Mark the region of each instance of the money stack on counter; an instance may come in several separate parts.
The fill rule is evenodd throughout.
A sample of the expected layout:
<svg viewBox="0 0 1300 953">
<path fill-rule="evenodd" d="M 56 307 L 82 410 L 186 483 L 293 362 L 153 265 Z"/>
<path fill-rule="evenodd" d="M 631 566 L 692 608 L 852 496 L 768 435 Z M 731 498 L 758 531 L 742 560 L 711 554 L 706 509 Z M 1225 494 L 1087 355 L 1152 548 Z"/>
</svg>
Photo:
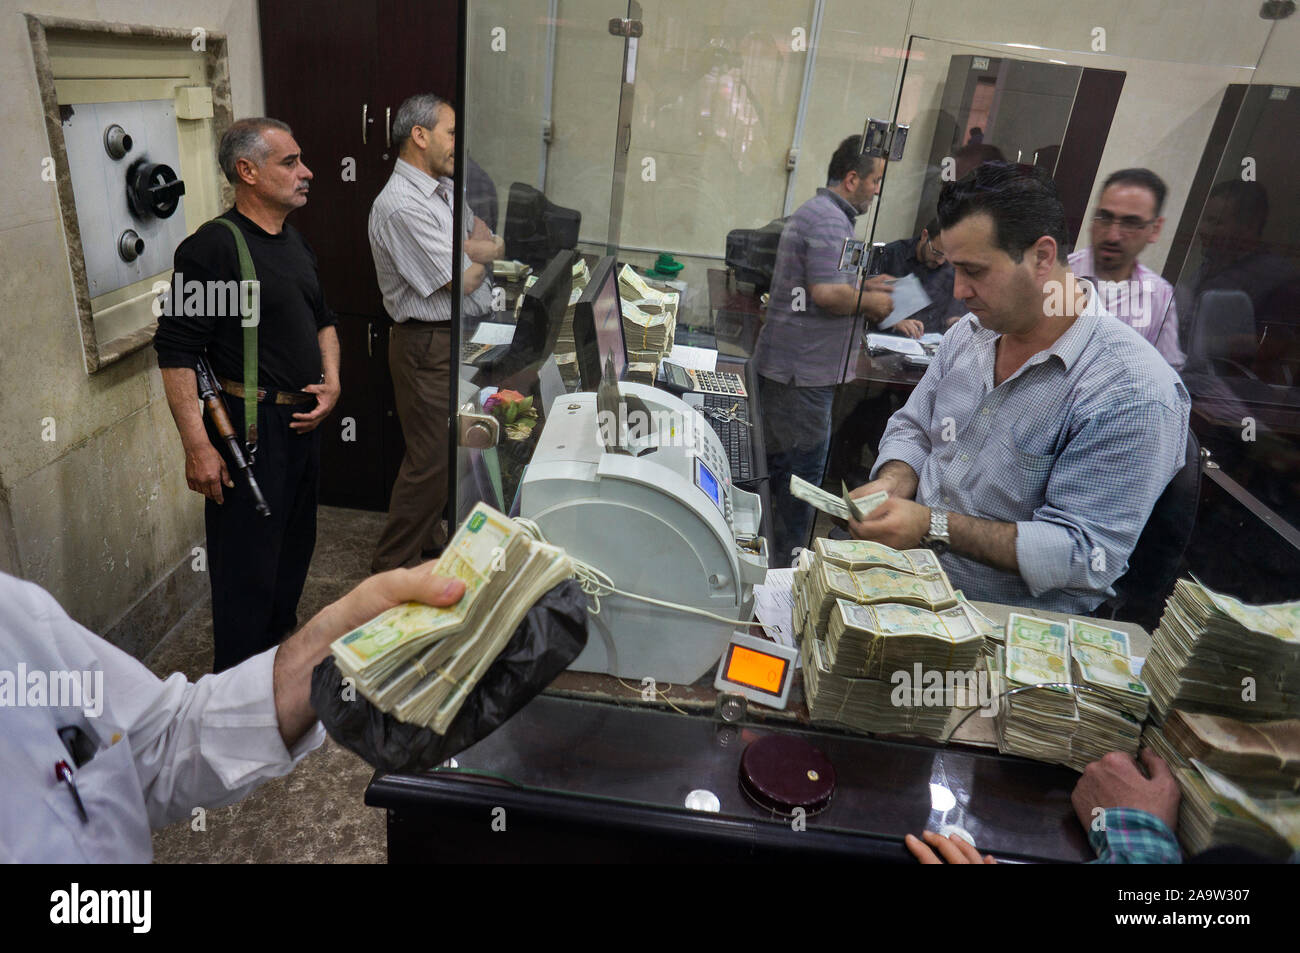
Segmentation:
<svg viewBox="0 0 1300 953">
<path fill-rule="evenodd" d="M 1149 693 L 1135 673 L 1127 634 L 1087 620 L 1071 619 L 1063 624 L 1012 612 L 1005 630 L 1005 647 L 995 644 L 994 655 L 988 664 L 998 692 L 1024 689 L 1002 699 L 997 722 L 1000 751 L 1067 765 L 1079 771 L 1112 750 L 1137 754 L 1142 721 L 1146 717 Z"/>
<path fill-rule="evenodd" d="M 927 550 L 898 551 L 875 542 L 818 539 L 812 549 L 803 549 L 794 574 L 794 623 L 803 640 L 804 687 L 812 719 L 834 722 L 862 731 L 911 734 L 941 739 L 956 702 L 975 704 L 977 700 L 946 691 L 946 673 L 974 669 L 983 651 L 984 633 L 972 607 L 958 600 L 933 553 Z"/>
<path fill-rule="evenodd" d="M 1210 590 L 1194 581 L 1179 579 L 1152 639 L 1152 649 L 1142 675 L 1152 691 L 1152 703 L 1158 722 L 1172 709 L 1217 713 L 1256 721 L 1300 716 L 1300 601 L 1254 607 Z"/>
<path fill-rule="evenodd" d="M 625 264 L 619 274 L 618 281 L 628 366 L 625 380 L 649 385 L 653 385 L 658 373 L 660 361 L 671 351 L 674 342 L 676 318 L 680 296 L 675 292 L 661 292 L 650 287 L 630 266 Z"/>
<path fill-rule="evenodd" d="M 1111 751 L 1137 752 L 1142 723 L 1147 715 L 1150 693 L 1140 679 L 1134 675 L 1129 639 L 1125 633 L 1089 621 L 1069 619 L 1069 633 L 1073 683 L 1080 689 L 1075 692 L 1079 719 L 1078 729 L 1071 739 L 1069 766 L 1081 771 L 1091 762 L 1099 759 Z"/>
<path fill-rule="evenodd" d="M 1213 847 L 1232 845 L 1245 848 L 1266 858 L 1277 861 L 1284 860 L 1300 848 L 1300 797 L 1293 794 L 1253 795 L 1224 775 L 1194 759 L 1189 768 L 1177 768 L 1174 772 L 1182 794 L 1177 835 L 1186 853 L 1191 856 Z"/>
<path fill-rule="evenodd" d="M 1000 751 L 1045 761 L 1069 763 L 1072 737 L 1079 726 L 1079 716 L 1070 676 L 1069 639 L 1067 625 L 1011 612 L 1006 625 L 1004 663 L 1001 680 L 1004 690 L 1024 689 L 1002 699 L 996 717 Z"/>
<path fill-rule="evenodd" d="M 1300 720 L 1292 719 L 1251 723 L 1222 716 L 1171 710 L 1162 726 L 1148 725 L 1142 735 L 1143 742 L 1161 756 L 1174 772 L 1182 791 L 1178 835 L 1188 854 L 1230 844 L 1246 847 L 1266 856 L 1282 859 L 1291 849 L 1285 830 L 1278 830 L 1275 823 L 1300 810 Z M 1213 784 L 1203 772 L 1214 771 Z M 1229 777 L 1231 788 L 1221 782 Z"/>
<path fill-rule="evenodd" d="M 1256 606 L 1213 591 L 1193 580 L 1179 579 L 1152 640 L 1152 649 L 1142 675 L 1151 688 L 1153 721 L 1142 734 L 1145 742 L 1170 763 L 1182 792 L 1178 836 L 1189 855 L 1215 846 L 1236 845 L 1279 860 L 1300 848 L 1300 722 L 1294 719 L 1300 712 L 1300 601 Z"/>
<path fill-rule="evenodd" d="M 569 301 L 556 339 L 555 350 L 557 365 L 566 388 L 575 389 L 581 385 L 580 367 L 577 360 L 576 347 L 573 331 L 573 321 L 577 302 L 590 280 L 590 272 L 585 261 L 580 258 L 573 266 L 573 280 Z M 532 283 L 526 282 L 525 287 Z"/>
<path fill-rule="evenodd" d="M 1217 715 L 1173 710 L 1160 727 L 1150 723 L 1143 732 L 1142 742 L 1152 748 L 1173 768 L 1190 768 L 1193 759 L 1228 776 L 1250 793 L 1264 797 L 1285 793 L 1300 794 L 1300 718 L 1252 723 Z"/>
<path fill-rule="evenodd" d="M 397 606 L 335 641 L 330 647 L 338 668 L 372 704 L 402 721 L 445 733 L 470 691 L 501 652 L 532 605 L 551 588 L 574 574 L 572 564 L 563 550 L 535 540 L 504 515 L 479 502 L 455 534 L 438 563 L 437 575 L 463 579 L 466 593 L 456 605 L 440 608 L 412 602 Z"/>
</svg>

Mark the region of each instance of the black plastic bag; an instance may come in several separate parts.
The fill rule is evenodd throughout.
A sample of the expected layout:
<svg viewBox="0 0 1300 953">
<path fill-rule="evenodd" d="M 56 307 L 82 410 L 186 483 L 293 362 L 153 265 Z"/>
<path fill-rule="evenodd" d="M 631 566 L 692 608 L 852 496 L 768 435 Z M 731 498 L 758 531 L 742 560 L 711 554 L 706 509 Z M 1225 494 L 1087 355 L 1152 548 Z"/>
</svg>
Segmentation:
<svg viewBox="0 0 1300 953">
<path fill-rule="evenodd" d="M 411 772 L 431 769 L 490 734 L 528 703 L 579 655 L 587 641 L 587 598 L 576 581 L 567 580 L 548 591 L 529 611 L 504 649 L 470 693 L 444 736 L 422 726 L 407 724 L 381 711 L 357 692 L 353 700 L 343 699 L 342 675 L 329 655 L 312 672 L 311 703 L 331 738 L 384 772 Z"/>
</svg>

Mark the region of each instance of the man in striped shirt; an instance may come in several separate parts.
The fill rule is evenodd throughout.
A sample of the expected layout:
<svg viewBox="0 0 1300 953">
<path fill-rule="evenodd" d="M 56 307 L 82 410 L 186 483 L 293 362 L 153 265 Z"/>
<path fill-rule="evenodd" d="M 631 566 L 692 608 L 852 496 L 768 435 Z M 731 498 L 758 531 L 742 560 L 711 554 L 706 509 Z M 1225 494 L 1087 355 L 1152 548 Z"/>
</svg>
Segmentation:
<svg viewBox="0 0 1300 953">
<path fill-rule="evenodd" d="M 378 279 L 386 310 L 395 322 L 390 336 L 389 362 L 406 451 L 392 494 L 388 519 L 372 560 L 372 572 L 412 566 L 437 554 L 447 539 L 441 522 L 446 500 L 453 361 L 450 351 L 451 323 L 457 313 L 452 301 L 455 110 L 434 94 L 418 94 L 402 103 L 394 117 L 392 134 L 399 151 L 394 171 L 371 208 L 368 231 Z M 480 318 L 491 310 L 491 288 L 488 276 L 492 261 L 504 255 L 504 242 L 475 217 L 467 215 L 462 272 L 462 314 Z"/>
<path fill-rule="evenodd" d="M 1086 615 L 1111 594 L 1158 497 L 1185 460 L 1190 397 L 1176 373 L 1146 340 L 1102 309 L 1095 288 L 1076 280 L 1066 266 L 1064 213 L 1051 180 L 1040 169 L 988 162 L 942 190 L 938 210 L 944 248 L 955 269 L 954 291 L 971 309 L 945 336 L 938 353 L 905 406 L 890 418 L 869 483 L 855 491 L 856 497 L 886 489 L 890 497 L 851 529 L 854 535 L 903 549 L 924 545 L 939 553 L 952 583 L 972 598 Z"/>
</svg>

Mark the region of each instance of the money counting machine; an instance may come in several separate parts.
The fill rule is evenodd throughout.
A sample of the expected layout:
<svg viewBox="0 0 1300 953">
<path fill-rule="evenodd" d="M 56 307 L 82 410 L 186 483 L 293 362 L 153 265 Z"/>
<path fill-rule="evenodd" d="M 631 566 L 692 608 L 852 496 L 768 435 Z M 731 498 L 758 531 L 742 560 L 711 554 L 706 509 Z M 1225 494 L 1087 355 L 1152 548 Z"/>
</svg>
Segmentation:
<svg viewBox="0 0 1300 953">
<path fill-rule="evenodd" d="M 561 394 L 552 404 L 540 440 L 521 484 L 520 515 L 536 522 L 547 540 L 606 574 L 622 591 L 700 609 L 742 622 L 751 618 L 754 584 L 763 582 L 769 558 L 760 528 L 761 498 L 734 486 L 722 443 L 698 411 L 674 396 L 646 385 L 605 383 L 599 393 Z M 590 617 L 588 645 L 570 668 L 638 680 L 645 678 L 689 684 L 714 667 L 737 625 L 612 594 L 600 596 L 600 612 Z"/>
</svg>

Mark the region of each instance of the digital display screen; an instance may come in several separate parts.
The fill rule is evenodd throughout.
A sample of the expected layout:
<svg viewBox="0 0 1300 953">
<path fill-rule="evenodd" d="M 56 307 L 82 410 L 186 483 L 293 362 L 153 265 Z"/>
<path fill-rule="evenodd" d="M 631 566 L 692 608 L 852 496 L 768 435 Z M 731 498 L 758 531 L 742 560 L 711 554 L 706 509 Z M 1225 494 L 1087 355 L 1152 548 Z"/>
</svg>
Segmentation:
<svg viewBox="0 0 1300 953">
<path fill-rule="evenodd" d="M 594 327 L 600 359 L 600 367 L 602 374 L 607 357 L 612 355 L 616 380 L 622 380 L 626 367 L 626 358 L 616 270 L 611 268 L 603 285 L 592 304 L 594 321 Z"/>
<path fill-rule="evenodd" d="M 710 498 L 720 510 L 723 509 L 722 492 L 720 484 L 714 475 L 702 461 L 696 458 L 696 483 Z"/>
<path fill-rule="evenodd" d="M 780 697 L 782 684 L 789 662 L 784 659 L 762 653 L 733 643 L 730 647 L 730 654 L 723 677 L 730 681 L 756 689 Z"/>
</svg>

